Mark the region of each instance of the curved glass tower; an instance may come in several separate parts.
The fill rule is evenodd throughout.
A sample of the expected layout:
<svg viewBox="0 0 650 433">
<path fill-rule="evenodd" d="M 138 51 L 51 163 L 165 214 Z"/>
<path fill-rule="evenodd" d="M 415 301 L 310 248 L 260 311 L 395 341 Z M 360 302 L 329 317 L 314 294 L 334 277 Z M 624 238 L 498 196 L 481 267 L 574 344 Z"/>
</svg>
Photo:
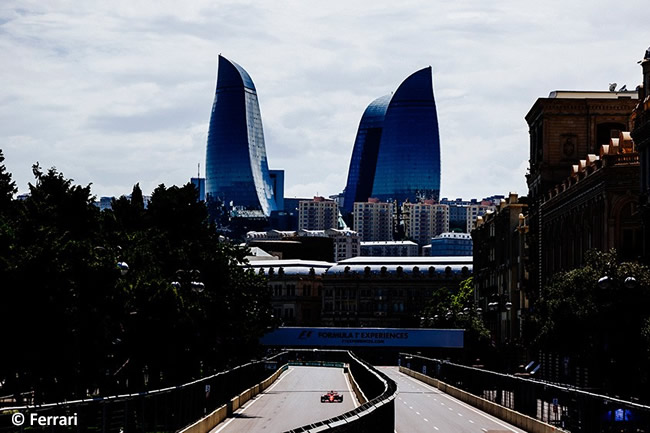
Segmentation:
<svg viewBox="0 0 650 433">
<path fill-rule="evenodd" d="M 218 199 L 228 207 L 239 206 L 249 210 L 261 210 L 267 217 L 276 208 L 266 154 L 261 117 L 255 86 L 248 73 L 236 63 L 219 56 L 217 83 L 210 121 L 207 143 L 206 162 L 206 197 L 214 199 Z"/>
<path fill-rule="evenodd" d="M 382 201 L 415 202 L 421 199 L 439 199 L 440 181 L 440 147 L 437 114 L 433 92 L 432 73 L 430 66 L 414 73 L 401 83 L 396 92 L 373 101 L 366 109 L 360 123 L 351 160 L 344 200 L 344 210 L 350 212 L 355 201 L 365 201 L 370 197 L 376 197 Z"/>
<path fill-rule="evenodd" d="M 348 177 L 344 198 L 344 209 L 346 213 L 352 212 L 354 202 L 365 201 L 371 196 L 375 173 L 375 169 L 386 111 L 392 95 L 385 95 L 373 101 L 365 110 L 359 125 L 349 168 Z"/>
<path fill-rule="evenodd" d="M 397 200 L 400 204 L 407 199 L 412 202 L 422 199 L 439 199 L 440 183 L 440 146 L 436 107 L 434 99 L 431 66 L 414 73 L 405 80 L 393 95 L 386 112 L 379 153 L 377 160 L 372 192 L 372 196 L 383 201 Z"/>
</svg>

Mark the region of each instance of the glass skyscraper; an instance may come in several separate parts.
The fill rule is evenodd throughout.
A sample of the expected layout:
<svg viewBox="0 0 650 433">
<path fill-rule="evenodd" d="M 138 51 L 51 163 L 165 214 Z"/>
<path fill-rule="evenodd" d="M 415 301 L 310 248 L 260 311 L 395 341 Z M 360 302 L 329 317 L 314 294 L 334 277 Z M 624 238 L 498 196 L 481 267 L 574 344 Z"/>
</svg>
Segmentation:
<svg viewBox="0 0 650 433">
<path fill-rule="evenodd" d="M 396 92 L 373 101 L 365 111 L 360 123 L 350 165 L 345 193 L 344 208 L 347 212 L 352 211 L 354 201 L 365 201 L 370 197 L 377 198 L 381 201 L 415 202 L 421 199 L 439 199 L 440 183 L 440 146 L 436 107 L 434 98 L 431 66 L 414 73 L 401 83 Z"/>
<path fill-rule="evenodd" d="M 218 199 L 229 208 L 238 207 L 248 210 L 260 211 L 267 217 L 276 207 L 267 159 L 260 111 L 255 86 L 250 76 L 241 66 L 219 55 L 217 83 L 210 121 L 207 143 L 206 162 L 206 196 L 210 199 Z"/>
<path fill-rule="evenodd" d="M 346 213 L 353 212 L 354 202 L 364 202 L 371 196 L 374 179 L 375 171 L 386 111 L 392 95 L 385 95 L 371 102 L 365 111 L 360 122 L 356 138 L 348 174 L 348 179 L 344 197 L 343 206 Z"/>
</svg>

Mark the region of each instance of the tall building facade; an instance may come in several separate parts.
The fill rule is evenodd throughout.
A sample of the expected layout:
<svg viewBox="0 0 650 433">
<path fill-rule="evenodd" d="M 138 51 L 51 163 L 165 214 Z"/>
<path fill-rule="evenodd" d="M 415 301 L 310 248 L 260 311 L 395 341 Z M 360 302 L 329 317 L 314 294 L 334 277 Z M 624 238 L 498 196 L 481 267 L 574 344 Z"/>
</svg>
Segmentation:
<svg viewBox="0 0 650 433">
<path fill-rule="evenodd" d="M 420 203 L 404 203 L 402 206 L 402 219 L 404 226 L 404 231 L 406 238 L 414 240 L 421 246 L 428 244 L 432 238 L 442 233 L 449 231 L 449 206 L 435 203 L 430 199 Z"/>
<path fill-rule="evenodd" d="M 229 208 L 236 207 L 243 209 L 262 212 L 267 217 L 277 208 L 273 192 L 273 186 L 269 172 L 261 116 L 255 86 L 250 76 L 241 66 L 219 55 L 217 83 L 210 121 L 207 143 L 206 162 L 206 195 L 208 199 L 219 200 Z"/>
<path fill-rule="evenodd" d="M 437 115 L 434 97 L 431 67 L 427 67 L 412 74 L 400 85 L 395 93 L 376 99 L 366 109 L 360 123 L 351 160 L 343 207 L 346 212 L 352 211 L 356 202 L 364 202 L 370 197 L 376 197 L 381 201 L 416 202 L 423 199 L 438 199 L 440 187 L 440 148 Z"/>
<path fill-rule="evenodd" d="M 392 203 L 381 202 L 376 199 L 371 198 L 366 202 L 360 202 L 354 203 L 354 230 L 359 233 L 362 241 L 389 241 L 393 240 L 394 224 L 393 225 L 396 204 Z"/>
<path fill-rule="evenodd" d="M 364 202 L 371 196 L 377 160 L 386 112 L 391 99 L 391 95 L 385 95 L 373 101 L 365 110 L 359 125 L 350 164 L 347 183 L 344 193 L 343 208 L 346 214 L 352 212 L 355 202 Z"/>
<path fill-rule="evenodd" d="M 324 230 L 332 228 L 338 228 L 338 206 L 335 201 L 325 199 L 324 197 L 314 197 L 313 200 L 299 201 L 299 230 Z"/>
</svg>

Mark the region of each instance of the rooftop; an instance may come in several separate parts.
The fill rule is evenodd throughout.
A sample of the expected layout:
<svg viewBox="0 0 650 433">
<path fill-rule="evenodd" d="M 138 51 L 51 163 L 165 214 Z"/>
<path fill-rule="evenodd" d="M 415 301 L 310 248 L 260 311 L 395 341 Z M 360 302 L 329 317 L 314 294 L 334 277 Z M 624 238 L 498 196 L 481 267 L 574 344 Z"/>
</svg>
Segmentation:
<svg viewBox="0 0 650 433">
<path fill-rule="evenodd" d="M 561 99 L 612 99 L 629 98 L 638 99 L 638 93 L 636 90 L 612 91 L 585 91 L 563 90 L 550 91 L 548 98 Z"/>
</svg>

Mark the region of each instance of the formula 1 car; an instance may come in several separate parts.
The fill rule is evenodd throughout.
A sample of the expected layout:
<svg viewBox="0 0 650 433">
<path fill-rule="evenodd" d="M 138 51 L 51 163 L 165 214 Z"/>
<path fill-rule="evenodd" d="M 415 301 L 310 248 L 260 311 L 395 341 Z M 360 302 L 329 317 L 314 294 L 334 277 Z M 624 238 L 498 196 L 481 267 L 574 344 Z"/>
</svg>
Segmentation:
<svg viewBox="0 0 650 433">
<path fill-rule="evenodd" d="M 329 392 L 321 396 L 321 403 L 325 402 L 326 403 L 342 403 L 343 401 L 343 395 L 338 394 L 338 392 L 334 391 L 329 391 Z"/>
</svg>

